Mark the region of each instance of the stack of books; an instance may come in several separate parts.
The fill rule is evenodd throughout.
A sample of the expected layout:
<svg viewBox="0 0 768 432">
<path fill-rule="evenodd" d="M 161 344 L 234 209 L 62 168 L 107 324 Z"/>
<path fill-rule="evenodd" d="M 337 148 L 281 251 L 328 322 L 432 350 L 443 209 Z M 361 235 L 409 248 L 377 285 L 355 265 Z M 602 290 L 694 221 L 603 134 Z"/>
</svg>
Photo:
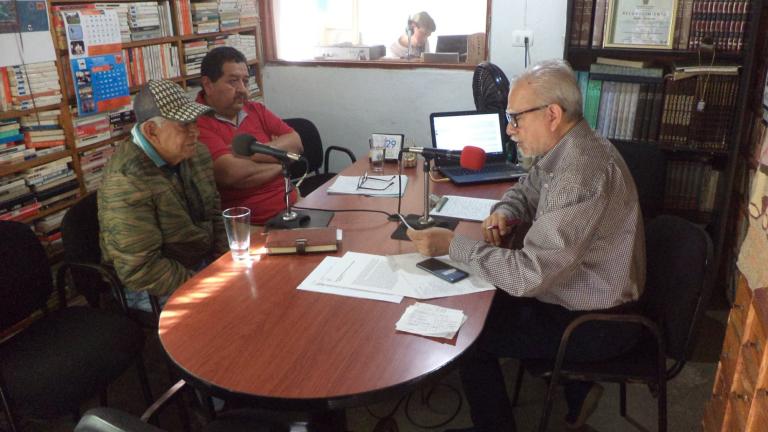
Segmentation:
<svg viewBox="0 0 768 432">
<path fill-rule="evenodd" d="M 129 132 L 136 120 L 135 118 L 135 114 L 131 106 L 127 106 L 109 113 L 110 131 L 112 137 L 123 135 Z"/>
<path fill-rule="evenodd" d="M 186 72 L 186 76 L 200 74 L 202 60 L 208 52 L 208 43 L 204 40 L 198 40 L 184 43 L 184 59 Z"/>
<path fill-rule="evenodd" d="M 239 27 L 254 27 L 258 25 L 259 17 L 259 13 L 258 9 L 257 2 L 253 0 L 238 0 L 239 7 L 240 11 L 240 18 Z"/>
<path fill-rule="evenodd" d="M 114 153 L 119 143 L 115 143 L 96 149 L 80 153 L 80 164 L 86 190 L 90 192 L 98 189 L 102 182 L 104 168 L 109 159 Z"/>
<path fill-rule="evenodd" d="M 234 34 L 228 36 L 225 40 L 225 44 L 238 50 L 249 60 L 254 60 L 257 58 L 256 41 L 256 35 L 240 34 Z"/>
<path fill-rule="evenodd" d="M 25 140 L 26 147 L 35 150 L 35 156 L 41 156 L 65 150 L 65 141 L 64 132 L 60 124 L 60 110 L 55 110 L 43 111 L 21 117 L 20 123 L 22 132 L 31 137 L 37 134 L 38 138 L 34 140 Z M 57 137 L 57 139 L 40 140 L 40 136 L 46 136 L 45 132 L 49 132 L 48 137 L 50 138 Z"/>
<path fill-rule="evenodd" d="M 227 30 L 240 27 L 240 8 L 237 0 L 219 0 L 218 6 L 220 26 L 221 31 Z"/>
<path fill-rule="evenodd" d="M 120 26 L 121 36 L 121 42 L 126 43 L 131 42 L 131 32 L 129 24 L 129 3 L 96 3 L 94 8 L 106 10 L 116 10 L 117 12 Z"/>
<path fill-rule="evenodd" d="M 20 221 L 24 219 L 35 215 L 39 213 L 40 205 L 34 192 L 28 185 L 22 174 L 17 174 L 0 178 L 0 220 L 13 220 Z"/>
<path fill-rule="evenodd" d="M 218 3 L 214 2 L 196 2 L 191 3 L 193 28 L 195 34 L 201 34 L 217 32 L 219 31 L 219 20 Z"/>
<path fill-rule="evenodd" d="M 1 158 L 5 155 L 16 152 L 14 148 L 19 145 L 19 141 L 23 140 L 24 136 L 21 132 L 19 123 L 17 119 L 8 119 L 6 120 L 0 120 L 0 162 L 2 162 Z"/>
<path fill-rule="evenodd" d="M 35 156 L 35 150 L 27 148 L 23 142 L 24 136 L 21 130 L 18 119 L 7 119 L 0 121 L 0 165 L 7 165 L 22 162 Z"/>
<path fill-rule="evenodd" d="M 130 3 L 128 7 L 128 23 L 131 33 L 131 40 L 136 41 L 157 38 L 164 36 L 160 23 L 160 10 L 157 2 L 138 2 L 134 3 Z"/>
<path fill-rule="evenodd" d="M 34 195 L 22 176 L 18 174 L 0 177 L 0 213 L 2 213 L 8 209 L 16 207 L 20 203 L 31 200 L 34 196 Z"/>
<path fill-rule="evenodd" d="M 59 104 L 62 98 L 57 69 L 54 62 L 42 62 L 23 65 L 17 65 L 0 68 L 0 110 L 23 110 Z"/>
<path fill-rule="evenodd" d="M 62 210 L 53 214 L 37 219 L 34 224 L 34 230 L 38 238 L 43 245 L 49 256 L 59 252 L 63 251 L 62 235 L 60 229 L 63 218 L 66 213 L 66 210 Z"/>
<path fill-rule="evenodd" d="M 111 127 L 108 114 L 100 113 L 100 114 L 84 117 L 73 118 L 73 125 L 75 133 L 75 146 L 78 148 L 103 141 L 111 137 Z"/>
</svg>

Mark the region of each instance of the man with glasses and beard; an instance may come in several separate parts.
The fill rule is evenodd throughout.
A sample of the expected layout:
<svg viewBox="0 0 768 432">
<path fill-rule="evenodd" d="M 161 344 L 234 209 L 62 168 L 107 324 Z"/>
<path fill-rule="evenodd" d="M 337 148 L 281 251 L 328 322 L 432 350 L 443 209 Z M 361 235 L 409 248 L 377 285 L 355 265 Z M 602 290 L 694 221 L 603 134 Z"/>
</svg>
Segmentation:
<svg viewBox="0 0 768 432">
<path fill-rule="evenodd" d="M 570 322 L 587 312 L 621 313 L 633 310 L 643 290 L 645 281 L 645 250 L 643 225 L 635 184 L 626 164 L 612 144 L 591 129 L 582 114 L 582 99 L 573 70 L 562 59 L 540 63 L 523 72 L 514 83 L 508 96 L 507 115 L 509 121 L 507 132 L 524 155 L 537 158 L 528 174 L 504 194 L 481 225 L 484 241 L 472 240 L 442 228 L 431 228 L 420 231 L 409 230 L 408 234 L 421 254 L 429 256 L 450 255 L 451 259 L 468 264 L 472 271 L 498 288 L 483 331 L 473 349 L 460 365 L 460 374 L 476 431 L 508 431 L 516 428 L 498 357 L 550 360 L 555 358 L 563 332 Z M 566 359 L 574 361 L 593 361 L 616 356 L 632 347 L 639 335 L 640 328 L 609 323 L 581 327 L 574 334 Z M 568 382 L 564 385 L 568 409 L 565 421 L 568 428 L 580 428 L 597 405 L 602 389 L 598 384 L 589 382 Z M 513 227 L 519 221 L 531 224 L 518 250 L 508 246 Z"/>
</svg>

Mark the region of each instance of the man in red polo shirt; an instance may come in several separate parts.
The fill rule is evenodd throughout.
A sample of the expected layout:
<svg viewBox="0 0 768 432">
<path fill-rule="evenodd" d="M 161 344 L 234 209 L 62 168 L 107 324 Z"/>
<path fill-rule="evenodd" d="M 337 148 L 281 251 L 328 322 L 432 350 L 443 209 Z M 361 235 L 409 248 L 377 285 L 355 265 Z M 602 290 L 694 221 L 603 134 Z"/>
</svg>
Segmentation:
<svg viewBox="0 0 768 432">
<path fill-rule="evenodd" d="M 201 70 L 203 90 L 198 95 L 197 102 L 213 107 L 212 113 L 198 117 L 199 140 L 207 146 L 213 159 L 214 176 L 221 196 L 222 208 L 241 206 L 251 209 L 251 221 L 255 224 L 262 224 L 285 209 L 285 186 L 281 163 L 271 156 L 255 154 L 247 158 L 233 155 L 230 141 L 238 134 L 246 133 L 254 137 L 258 142 L 286 151 L 299 154 L 303 152 L 301 140 L 297 133 L 262 104 L 248 101 L 248 84 L 249 76 L 246 58 L 236 49 L 229 47 L 219 47 L 210 51 L 202 61 Z M 290 197 L 292 204 L 298 197 L 294 188 Z"/>
</svg>

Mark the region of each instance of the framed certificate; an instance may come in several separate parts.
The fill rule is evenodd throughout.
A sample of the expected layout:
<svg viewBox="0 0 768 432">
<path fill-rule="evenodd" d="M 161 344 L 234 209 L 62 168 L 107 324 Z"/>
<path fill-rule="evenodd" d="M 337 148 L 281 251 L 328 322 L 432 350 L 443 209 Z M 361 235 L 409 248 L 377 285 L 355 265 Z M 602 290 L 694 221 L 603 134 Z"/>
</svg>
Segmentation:
<svg viewBox="0 0 768 432">
<path fill-rule="evenodd" d="M 403 134 L 387 134 L 375 133 L 371 135 L 371 140 L 375 143 L 383 142 L 385 149 L 385 160 L 397 160 L 399 152 L 402 147 L 404 136 Z"/>
<path fill-rule="evenodd" d="M 636 48 L 659 49 L 673 49 L 674 29 L 678 0 L 608 0 L 608 10 L 606 22 L 604 48 Z"/>
</svg>

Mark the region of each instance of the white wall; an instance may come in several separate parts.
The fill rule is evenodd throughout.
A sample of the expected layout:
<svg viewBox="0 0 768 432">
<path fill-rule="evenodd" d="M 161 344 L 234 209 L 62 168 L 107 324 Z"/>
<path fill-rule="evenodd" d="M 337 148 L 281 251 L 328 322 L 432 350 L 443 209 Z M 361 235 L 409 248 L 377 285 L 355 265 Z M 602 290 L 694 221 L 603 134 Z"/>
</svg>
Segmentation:
<svg viewBox="0 0 768 432">
<path fill-rule="evenodd" d="M 271 110 L 281 117 L 304 117 L 313 121 L 319 129 L 324 146 L 337 145 L 349 148 L 360 158 L 367 154 L 367 137 L 374 132 L 403 133 L 418 146 L 431 146 L 428 118 L 431 112 L 474 109 L 471 86 L 472 72 L 427 68 L 396 70 L 388 69 L 318 67 L 267 65 L 263 73 L 264 101 Z M 524 69 L 523 49 L 509 46 L 512 30 L 527 28 L 533 31 L 533 45 L 531 49 L 531 61 L 562 57 L 567 0 L 493 0 L 490 48 L 490 61 L 498 65 L 511 78 Z M 331 162 L 331 168 L 336 171 L 347 164 L 343 156 Z"/>
</svg>

